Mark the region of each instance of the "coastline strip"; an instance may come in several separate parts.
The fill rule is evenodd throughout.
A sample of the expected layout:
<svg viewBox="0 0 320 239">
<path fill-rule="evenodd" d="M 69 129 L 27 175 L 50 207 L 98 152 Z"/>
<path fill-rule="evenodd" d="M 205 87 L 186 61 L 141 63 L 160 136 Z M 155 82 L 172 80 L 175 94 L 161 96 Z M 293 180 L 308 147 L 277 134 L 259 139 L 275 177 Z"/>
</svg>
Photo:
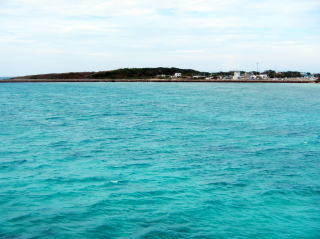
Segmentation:
<svg viewBox="0 0 320 239">
<path fill-rule="evenodd" d="M 186 78 L 187 79 L 167 80 L 169 79 L 162 80 L 164 79 L 20 79 L 4 80 L 0 80 L 0 83 L 61 83 L 66 82 L 64 83 L 69 83 L 88 82 L 86 83 L 95 82 L 107 82 L 105 83 L 112 82 L 144 82 L 149 83 L 156 82 L 177 83 L 181 82 L 182 83 L 318 83 L 314 81 L 292 80 L 198 80 Z"/>
</svg>

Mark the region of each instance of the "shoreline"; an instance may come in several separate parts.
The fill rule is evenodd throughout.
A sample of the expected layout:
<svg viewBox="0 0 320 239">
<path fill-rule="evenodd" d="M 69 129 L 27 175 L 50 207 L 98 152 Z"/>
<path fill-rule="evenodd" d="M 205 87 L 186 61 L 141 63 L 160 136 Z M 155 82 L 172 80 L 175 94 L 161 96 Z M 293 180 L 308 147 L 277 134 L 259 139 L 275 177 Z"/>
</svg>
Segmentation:
<svg viewBox="0 0 320 239">
<path fill-rule="evenodd" d="M 85 82 L 83 83 L 98 82 L 103 82 L 107 83 L 116 82 L 124 82 L 131 83 L 129 82 L 135 83 L 133 82 L 160 83 L 162 82 L 167 83 L 180 83 L 178 82 L 185 83 L 309 83 L 307 84 L 314 83 L 318 83 L 314 81 L 300 80 L 244 80 L 197 80 L 189 78 L 172 80 L 173 79 L 159 79 L 155 78 L 153 79 L 20 79 L 4 80 L 0 80 L 0 83 L 78 83 Z"/>
</svg>

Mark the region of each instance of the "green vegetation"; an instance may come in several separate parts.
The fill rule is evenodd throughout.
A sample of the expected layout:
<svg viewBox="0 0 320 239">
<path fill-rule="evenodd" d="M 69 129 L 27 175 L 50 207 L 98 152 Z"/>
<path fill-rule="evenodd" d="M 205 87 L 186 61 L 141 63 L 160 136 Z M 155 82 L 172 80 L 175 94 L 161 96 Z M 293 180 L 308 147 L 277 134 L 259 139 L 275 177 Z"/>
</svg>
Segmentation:
<svg viewBox="0 0 320 239">
<path fill-rule="evenodd" d="M 89 77 L 90 75 L 94 73 L 95 72 L 70 72 L 72 73 L 67 73 L 49 74 L 33 75 L 21 77 L 17 77 L 16 79 L 85 79 Z"/>
<path fill-rule="evenodd" d="M 183 78 L 190 78 L 194 76 L 208 77 L 209 76 L 213 79 L 228 77 L 233 77 L 234 71 L 223 72 L 223 71 L 213 73 L 197 71 L 192 69 L 169 68 L 161 67 L 156 68 L 126 68 L 108 71 L 92 72 L 76 72 L 55 74 L 51 74 L 33 75 L 15 78 L 18 79 L 46 79 L 50 80 L 59 79 L 90 79 L 148 79 L 160 77 L 163 78 L 169 78 L 176 73 L 181 73 Z M 269 70 L 262 73 L 268 75 L 269 78 L 296 78 L 303 77 L 301 73 L 296 71 L 276 72 L 272 70 Z M 258 75 L 261 73 L 253 71 L 246 75 Z M 241 75 L 244 76 L 246 72 L 241 71 Z M 320 74 L 314 76 L 319 78 Z"/>
<path fill-rule="evenodd" d="M 221 71 L 219 72 L 211 73 L 211 75 L 213 78 L 217 78 L 221 76 L 222 77 L 233 76 L 235 71 L 231 71 L 225 72 Z M 245 74 L 245 71 L 240 71 L 241 75 Z"/>
<path fill-rule="evenodd" d="M 295 78 L 302 77 L 301 73 L 296 71 L 279 72 L 276 72 L 272 70 L 268 70 L 268 71 L 263 72 L 263 74 L 267 74 L 269 78 Z"/>
<path fill-rule="evenodd" d="M 88 78 L 97 79 L 105 78 L 114 79 L 130 79 L 149 78 L 153 78 L 159 75 L 173 75 L 176 73 L 181 73 L 185 77 L 202 74 L 200 75 L 209 75 L 210 73 L 205 72 L 201 72 L 194 70 L 190 69 L 168 68 L 158 67 L 160 68 L 127 68 L 110 71 L 108 71 L 98 72 L 93 74 Z"/>
<path fill-rule="evenodd" d="M 70 73 L 52 74 L 34 75 L 22 77 L 18 77 L 21 79 L 144 79 L 153 78 L 159 75 L 173 75 L 176 73 L 182 73 L 182 77 L 191 77 L 194 75 L 203 75 L 207 76 L 211 74 L 207 72 L 202 72 L 190 69 L 168 68 L 158 67 L 160 68 L 127 68 L 108 71 L 94 72 L 86 72 Z"/>
</svg>

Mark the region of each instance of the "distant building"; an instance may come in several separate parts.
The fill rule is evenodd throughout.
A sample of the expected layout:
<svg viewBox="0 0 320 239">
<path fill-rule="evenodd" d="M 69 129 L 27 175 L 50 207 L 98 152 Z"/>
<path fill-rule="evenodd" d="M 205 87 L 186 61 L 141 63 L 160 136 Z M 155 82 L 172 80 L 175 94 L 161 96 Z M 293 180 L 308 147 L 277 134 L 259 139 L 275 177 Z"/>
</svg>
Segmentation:
<svg viewBox="0 0 320 239">
<path fill-rule="evenodd" d="M 181 78 L 182 77 L 182 73 L 175 73 L 173 77 L 176 78 Z"/>
<path fill-rule="evenodd" d="M 170 78 L 172 76 L 168 75 L 162 74 L 161 75 L 157 75 L 158 78 Z"/>
<path fill-rule="evenodd" d="M 226 80 L 230 80 L 234 78 L 231 76 L 224 76 L 223 79 Z"/>
<path fill-rule="evenodd" d="M 259 78 L 263 79 L 267 79 L 268 77 L 268 75 L 266 74 L 261 74 L 260 73 Z"/>
<path fill-rule="evenodd" d="M 314 78 L 314 75 L 310 74 L 312 73 L 306 72 L 302 72 L 301 74 L 303 78 Z"/>
<path fill-rule="evenodd" d="M 257 78 L 257 76 L 253 74 L 252 73 L 249 77 L 250 80 L 256 80 Z"/>
<path fill-rule="evenodd" d="M 239 72 L 234 72 L 233 80 L 239 80 L 241 77 L 241 73 Z"/>
<path fill-rule="evenodd" d="M 197 75 L 192 77 L 195 79 L 205 79 L 207 77 L 205 76 Z"/>
</svg>

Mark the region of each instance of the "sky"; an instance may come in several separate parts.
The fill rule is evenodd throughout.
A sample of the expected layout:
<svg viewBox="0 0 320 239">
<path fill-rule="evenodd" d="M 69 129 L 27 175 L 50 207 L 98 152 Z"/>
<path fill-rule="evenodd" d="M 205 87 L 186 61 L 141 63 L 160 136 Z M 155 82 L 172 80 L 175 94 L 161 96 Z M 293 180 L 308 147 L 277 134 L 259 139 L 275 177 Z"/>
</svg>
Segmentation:
<svg viewBox="0 0 320 239">
<path fill-rule="evenodd" d="M 313 72 L 320 72 L 320 0 L 0 0 L 0 76 L 11 76 L 59 72 L 92 71 L 108 70 L 129 67 L 180 67 L 212 72 L 218 71 L 241 70 L 251 71 L 256 70 L 258 61 L 260 71 L 271 69 L 279 71 L 293 70 Z"/>
</svg>

